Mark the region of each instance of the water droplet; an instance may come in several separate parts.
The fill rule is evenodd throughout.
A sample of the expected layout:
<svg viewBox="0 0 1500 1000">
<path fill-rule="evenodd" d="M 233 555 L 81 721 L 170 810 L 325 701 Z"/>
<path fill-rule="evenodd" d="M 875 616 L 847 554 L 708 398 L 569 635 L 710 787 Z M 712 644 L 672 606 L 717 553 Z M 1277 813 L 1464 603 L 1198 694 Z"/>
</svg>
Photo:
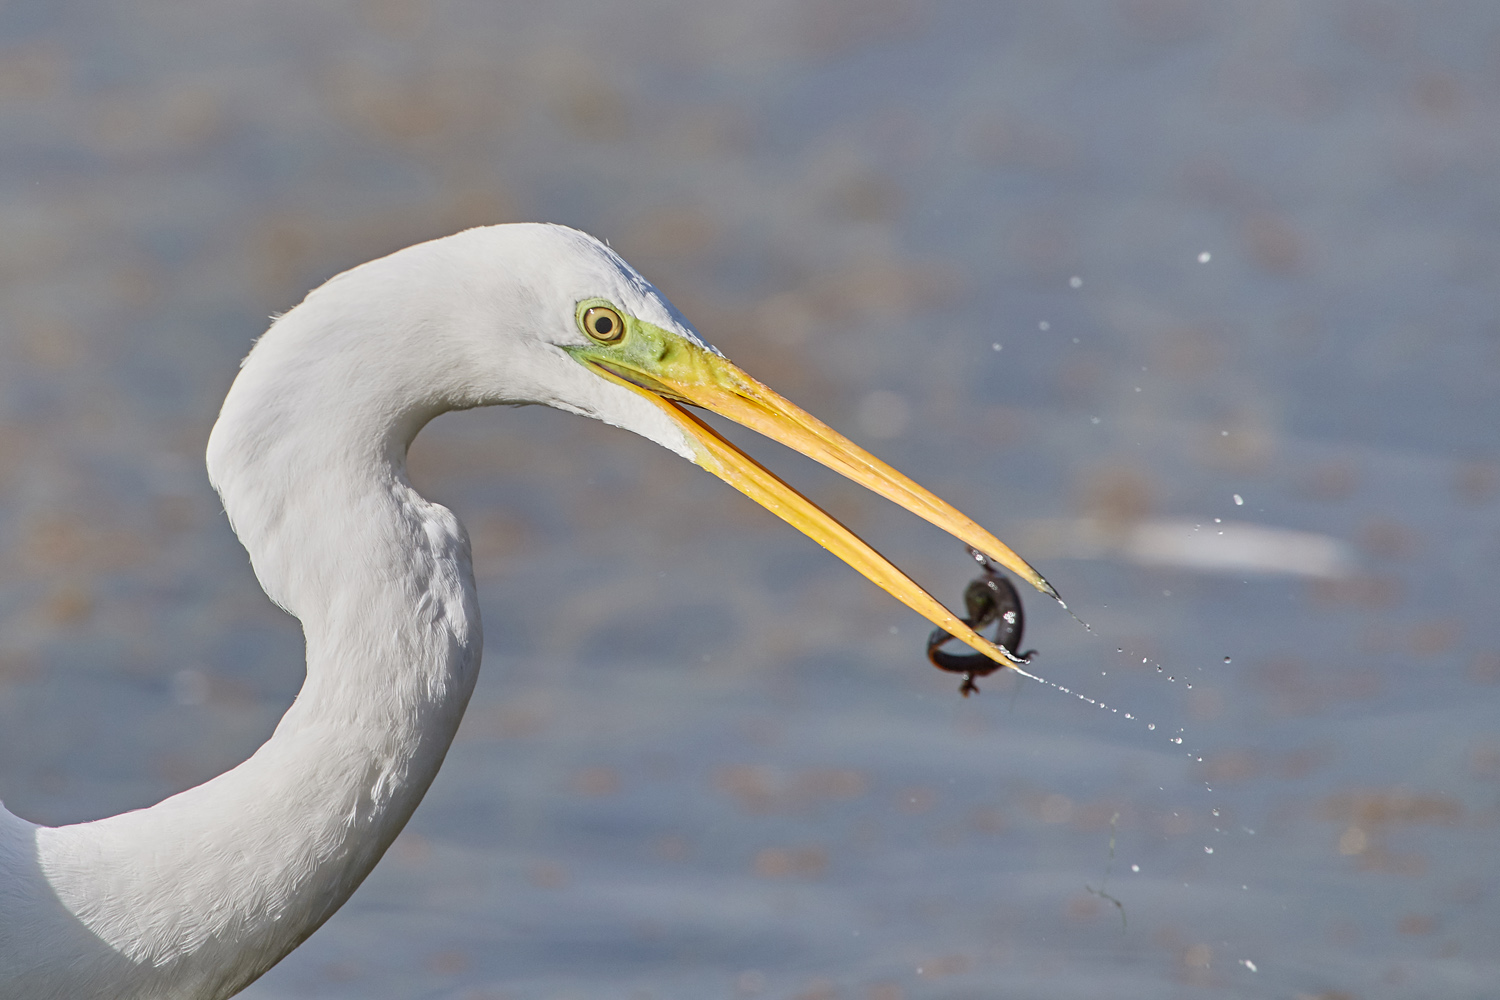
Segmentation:
<svg viewBox="0 0 1500 1000">
<path fill-rule="evenodd" d="M 1172 737 L 1170 742 L 1180 745 L 1183 741 L 1182 737 L 1178 736 L 1179 737 Z"/>
<path fill-rule="evenodd" d="M 1217 807 L 1211 810 L 1211 814 L 1216 817 L 1220 816 L 1220 811 Z"/>
<path fill-rule="evenodd" d="M 1233 494 L 1233 500 L 1236 506 L 1241 506 L 1245 503 L 1241 495 L 1236 493 L 1237 494 Z"/>
<path fill-rule="evenodd" d="M 1232 658 L 1227 655 L 1223 657 L 1223 664 L 1229 664 L 1232 662 Z"/>
<path fill-rule="evenodd" d="M 1069 282 L 1070 288 L 1077 289 L 1081 287 L 1083 282 L 1080 276 L 1075 275 L 1075 276 L 1070 277 Z"/>
<path fill-rule="evenodd" d="M 1095 416 L 1091 418 L 1091 424 L 1097 425 L 1101 423 L 1101 417 Z"/>
<path fill-rule="evenodd" d="M 1148 723 L 1148 730 L 1156 730 L 1156 723 Z"/>
<path fill-rule="evenodd" d="M 1203 251 L 1198 254 L 1197 261 L 1201 264 L 1210 262 L 1211 258 L 1211 253 L 1207 251 Z"/>
<path fill-rule="evenodd" d="M 1044 320 L 1039 322 L 1039 330 L 1044 331 L 1044 332 L 1050 330 L 1050 322 Z"/>
<path fill-rule="evenodd" d="M 1140 871 L 1140 866 L 1137 864 L 1132 864 L 1131 867 L 1132 872 L 1137 873 Z"/>
<path fill-rule="evenodd" d="M 1213 854 L 1215 849 L 1211 846 L 1205 845 L 1204 849 L 1206 854 Z"/>
</svg>

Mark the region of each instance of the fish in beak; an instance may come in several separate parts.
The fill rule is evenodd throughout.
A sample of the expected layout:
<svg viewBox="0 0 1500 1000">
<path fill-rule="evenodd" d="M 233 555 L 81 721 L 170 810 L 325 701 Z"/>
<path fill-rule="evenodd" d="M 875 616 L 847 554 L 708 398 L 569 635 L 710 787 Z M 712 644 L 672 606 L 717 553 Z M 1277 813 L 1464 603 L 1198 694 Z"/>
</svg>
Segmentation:
<svg viewBox="0 0 1500 1000">
<path fill-rule="evenodd" d="M 631 316 L 605 300 L 578 302 L 577 322 L 591 342 L 563 349 L 591 370 L 634 391 L 656 405 L 681 428 L 699 464 L 823 546 L 908 607 L 1003 667 L 1025 662 L 1007 650 L 986 640 L 845 526 L 741 451 L 683 405 L 702 407 L 786 445 L 928 520 L 1020 577 L 1039 591 L 1059 600 L 1056 590 L 1035 570 L 995 536 L 947 503 L 752 377 L 718 353 L 676 333 Z"/>
</svg>

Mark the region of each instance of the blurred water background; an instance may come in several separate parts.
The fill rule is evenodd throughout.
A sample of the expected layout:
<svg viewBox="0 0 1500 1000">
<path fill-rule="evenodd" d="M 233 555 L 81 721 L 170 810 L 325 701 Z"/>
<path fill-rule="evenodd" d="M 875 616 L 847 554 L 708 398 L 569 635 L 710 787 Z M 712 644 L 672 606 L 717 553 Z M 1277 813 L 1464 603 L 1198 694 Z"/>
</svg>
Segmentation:
<svg viewBox="0 0 1500 1000">
<path fill-rule="evenodd" d="M 924 663 L 925 623 L 708 475 L 631 435 L 550 411 L 448 415 L 423 432 L 411 456 L 418 485 L 459 512 L 474 536 L 487 633 L 485 672 L 447 765 L 404 835 L 350 903 L 247 998 L 652 998 L 1483 997 L 1500 983 L 1500 630 L 1494 604 L 1500 577 L 1500 8 L 1489 2 L 1214 3 L 1188 0 L 483 3 L 478 0 L 12 0 L 0 12 L 0 797 L 23 817 L 60 824 L 145 805 L 233 766 L 266 738 L 301 682 L 301 634 L 260 592 L 201 470 L 204 441 L 239 360 L 271 315 L 341 268 L 476 223 L 548 219 L 607 237 L 733 359 L 986 523 L 1043 570 L 1095 632 L 1031 595 L 1028 636 L 1041 674 L 1120 710 L 1106 712 L 1041 685 L 992 677 L 974 699 Z M 745 443 L 955 606 L 973 565 L 936 530 L 793 456 Z"/>
</svg>

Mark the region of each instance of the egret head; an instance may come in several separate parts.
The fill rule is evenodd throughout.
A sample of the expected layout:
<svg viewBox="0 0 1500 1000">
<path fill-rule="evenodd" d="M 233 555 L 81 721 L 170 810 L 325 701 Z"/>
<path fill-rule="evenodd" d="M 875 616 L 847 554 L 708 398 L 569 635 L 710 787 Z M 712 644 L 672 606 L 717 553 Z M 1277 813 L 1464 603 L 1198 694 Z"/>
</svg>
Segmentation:
<svg viewBox="0 0 1500 1000">
<path fill-rule="evenodd" d="M 225 406 L 225 415 L 238 406 L 240 434 L 279 418 L 266 400 L 284 397 L 309 401 L 282 422 L 316 427 L 330 457 L 365 446 L 336 439 L 338 429 L 383 428 L 376 449 L 401 456 L 421 425 L 443 410 L 498 404 L 545 404 L 632 430 L 697 463 L 811 537 L 919 613 L 998 662 L 1018 661 L 980 637 L 849 530 L 736 448 L 688 409 L 699 406 L 771 437 L 923 516 L 1055 598 L 1046 581 L 990 532 L 738 368 L 704 340 L 662 294 L 604 243 L 567 227 L 528 224 L 485 227 L 419 245 L 351 270 L 327 283 L 274 325 L 253 351 Z M 307 435 L 253 434 L 253 438 L 309 448 Z"/>
<path fill-rule="evenodd" d="M 545 226 L 539 236 L 563 241 L 580 266 L 564 280 L 568 288 L 549 315 L 548 328 L 557 332 L 557 305 L 570 307 L 571 330 L 552 342 L 598 382 L 591 384 L 567 383 L 583 390 L 570 407 L 643 434 L 698 463 L 814 539 L 909 606 L 1000 662 L 1014 659 L 967 629 L 923 590 L 842 525 L 740 451 L 691 412 L 689 406 L 707 409 L 781 442 L 910 509 L 996 559 L 1043 592 L 1057 596 L 1045 580 L 998 539 L 947 504 L 741 370 L 703 340 L 666 298 L 609 248 L 580 233 Z"/>
</svg>

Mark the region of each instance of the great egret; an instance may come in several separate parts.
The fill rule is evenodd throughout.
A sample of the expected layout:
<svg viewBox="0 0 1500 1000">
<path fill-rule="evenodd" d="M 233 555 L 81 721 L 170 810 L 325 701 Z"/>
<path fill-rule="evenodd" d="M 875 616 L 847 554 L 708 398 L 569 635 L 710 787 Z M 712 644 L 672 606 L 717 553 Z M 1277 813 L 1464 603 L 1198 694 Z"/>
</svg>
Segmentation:
<svg viewBox="0 0 1500 1000">
<path fill-rule="evenodd" d="M 207 443 L 209 476 L 268 596 L 302 622 L 307 646 L 305 683 L 270 739 L 239 767 L 148 808 L 59 828 L 33 825 L 0 808 L 0 997 L 30 999 L 225 998 L 247 986 L 310 935 L 350 896 L 401 830 L 439 769 L 469 699 L 480 663 L 481 632 L 466 531 L 450 511 L 421 497 L 407 481 L 405 454 L 418 431 L 440 412 L 496 404 L 545 404 L 629 429 L 701 465 L 800 529 L 899 599 L 998 662 L 1010 662 L 852 533 L 723 439 L 681 404 L 703 406 L 801 451 L 945 528 L 1055 598 L 1043 578 L 986 530 L 739 370 L 705 342 L 659 292 L 607 246 L 574 229 L 527 223 L 479 228 L 409 248 L 336 276 L 275 322 L 246 358 Z"/>
</svg>

